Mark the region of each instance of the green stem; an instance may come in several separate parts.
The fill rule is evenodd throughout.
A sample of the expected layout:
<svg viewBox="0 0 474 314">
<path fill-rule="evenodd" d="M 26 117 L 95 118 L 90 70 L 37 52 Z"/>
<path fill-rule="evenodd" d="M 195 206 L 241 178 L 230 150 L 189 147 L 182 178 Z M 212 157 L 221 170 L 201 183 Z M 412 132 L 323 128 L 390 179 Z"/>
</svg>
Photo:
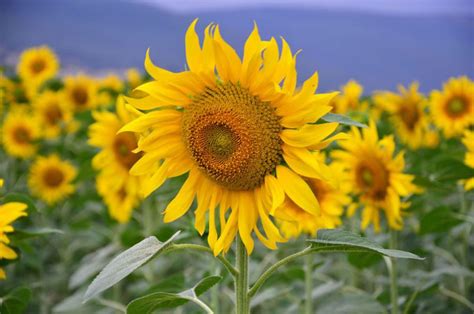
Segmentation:
<svg viewBox="0 0 474 314">
<path fill-rule="evenodd" d="M 397 271 L 397 263 L 395 258 L 391 258 L 390 282 L 391 299 L 392 313 L 393 314 L 398 314 L 399 312 L 398 301 L 398 294 Z M 390 248 L 393 249 L 397 249 L 397 232 L 394 230 L 390 230 Z"/>
<path fill-rule="evenodd" d="M 246 249 L 239 235 L 237 240 L 236 257 L 236 267 L 239 273 L 236 277 L 235 285 L 236 301 L 236 314 L 250 314 L 250 305 L 248 291 L 249 287 L 248 280 L 248 257 Z"/>
<path fill-rule="evenodd" d="M 162 252 L 165 253 L 169 253 L 174 251 L 183 250 L 192 250 L 201 251 L 209 253 L 213 255 L 213 251 L 209 248 L 201 245 L 193 244 L 171 244 Z M 215 256 L 225 267 L 235 278 L 238 274 L 238 271 L 226 258 L 221 255 L 217 255 L 219 256 Z"/>
<path fill-rule="evenodd" d="M 294 254 L 288 256 L 280 260 L 267 269 L 258 279 L 251 288 L 248 293 L 249 297 L 254 296 L 265 282 L 277 269 L 298 258 L 306 255 L 311 254 L 317 251 L 317 249 L 313 249 L 309 247 L 304 250 Z"/>
<path fill-rule="evenodd" d="M 207 314 L 214 314 L 214 311 L 213 311 L 203 302 L 199 299 L 197 298 L 189 298 L 189 300 L 193 302 L 202 308 L 206 313 Z"/>
<path fill-rule="evenodd" d="M 312 314 L 313 312 L 312 292 L 313 288 L 313 280 L 312 278 L 313 270 L 312 266 L 313 262 L 312 256 L 308 254 L 308 255 L 305 256 L 305 310 L 304 314 Z"/>
<path fill-rule="evenodd" d="M 215 286 L 211 288 L 211 306 L 215 313 L 219 313 L 220 311 L 219 291 L 219 285 L 215 285 Z M 222 268 L 218 267 L 218 264 L 214 258 L 211 262 L 213 270 L 214 269 L 216 269 L 215 274 L 216 275 L 220 276 L 221 274 L 221 269 Z"/>
</svg>

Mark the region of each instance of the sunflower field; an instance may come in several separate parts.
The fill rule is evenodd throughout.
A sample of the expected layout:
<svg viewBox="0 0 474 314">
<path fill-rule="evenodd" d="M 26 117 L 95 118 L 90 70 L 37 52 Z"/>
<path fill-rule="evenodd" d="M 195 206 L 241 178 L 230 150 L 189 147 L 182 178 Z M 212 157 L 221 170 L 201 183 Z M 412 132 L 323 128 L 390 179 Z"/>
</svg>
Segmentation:
<svg viewBox="0 0 474 314">
<path fill-rule="evenodd" d="M 281 37 L 262 38 L 256 23 L 243 47 L 233 47 L 224 39 L 218 24 L 208 24 L 202 33 L 196 31 L 197 20 L 193 21 L 184 35 L 186 64 L 182 72 L 173 72 L 154 64 L 155 51 L 144 51 L 144 71 L 134 69 L 97 78 L 82 72 L 72 75 L 59 75 L 60 60 L 53 47 L 37 46 L 24 50 L 15 67 L 2 67 L 0 85 L 0 313 L 133 313 L 322 313 L 474 313 L 474 82 L 466 76 L 453 77 L 427 95 L 420 92 L 418 82 L 368 94 L 356 80 L 349 80 L 339 91 L 319 92 L 317 71 L 307 79 L 299 77 L 296 68 L 299 53 Z"/>
</svg>

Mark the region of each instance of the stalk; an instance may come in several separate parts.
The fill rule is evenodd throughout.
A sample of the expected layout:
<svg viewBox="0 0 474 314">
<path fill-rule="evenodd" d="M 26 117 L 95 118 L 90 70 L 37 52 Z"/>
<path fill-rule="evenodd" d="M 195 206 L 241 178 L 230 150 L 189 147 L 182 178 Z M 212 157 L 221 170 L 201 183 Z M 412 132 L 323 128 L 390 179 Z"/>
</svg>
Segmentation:
<svg viewBox="0 0 474 314">
<path fill-rule="evenodd" d="M 397 271 L 397 262 L 395 258 L 391 258 L 391 263 L 390 280 L 391 302 L 392 310 L 392 314 L 399 314 L 398 299 L 398 294 Z M 393 249 L 397 249 L 397 232 L 394 230 L 390 230 L 390 248 Z"/>
<path fill-rule="evenodd" d="M 312 314 L 313 312 L 312 292 L 313 288 L 313 283 L 312 276 L 313 270 L 312 266 L 313 262 L 312 255 L 307 255 L 304 257 L 305 265 L 305 314 Z"/>
<path fill-rule="evenodd" d="M 248 281 L 248 256 L 244 245 L 239 235 L 237 240 L 236 255 L 236 267 L 238 271 L 238 275 L 236 277 L 235 285 L 236 299 L 236 314 L 250 314 L 250 305 L 248 292 L 249 288 Z"/>
</svg>

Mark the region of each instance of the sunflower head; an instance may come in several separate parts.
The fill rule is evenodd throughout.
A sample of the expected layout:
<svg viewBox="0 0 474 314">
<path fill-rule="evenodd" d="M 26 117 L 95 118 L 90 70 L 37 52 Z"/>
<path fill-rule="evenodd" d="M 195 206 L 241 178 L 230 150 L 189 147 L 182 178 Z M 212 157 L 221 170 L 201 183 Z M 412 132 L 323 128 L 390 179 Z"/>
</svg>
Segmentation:
<svg viewBox="0 0 474 314">
<path fill-rule="evenodd" d="M 43 132 L 44 138 L 53 138 L 57 137 L 65 130 L 70 130 L 70 126 L 72 123 L 72 113 L 62 100 L 62 96 L 60 93 L 51 91 L 45 91 L 35 99 L 32 104 L 34 112 L 41 124 Z"/>
<path fill-rule="evenodd" d="M 77 174 L 75 167 L 69 162 L 61 159 L 56 155 L 52 155 L 45 157 L 41 156 L 37 158 L 31 166 L 28 178 L 28 184 L 32 194 L 43 200 L 49 205 L 51 205 L 67 197 L 75 191 L 75 187 L 72 182 L 75 178 Z"/>
<path fill-rule="evenodd" d="M 466 148 L 466 152 L 465 154 L 464 161 L 466 165 L 472 168 L 474 168 L 474 131 L 466 130 L 462 139 L 462 142 Z M 474 178 L 470 178 L 465 181 L 464 186 L 466 190 L 469 190 L 474 189 Z"/>
<path fill-rule="evenodd" d="M 36 142 L 40 136 L 39 120 L 24 108 L 16 107 L 18 108 L 10 110 L 3 122 L 2 131 L 2 142 L 6 152 L 12 156 L 22 158 L 28 158 L 33 156 L 37 150 L 37 144 Z"/>
<path fill-rule="evenodd" d="M 343 114 L 349 111 L 359 110 L 364 111 L 366 110 L 368 105 L 366 102 L 360 103 L 360 98 L 363 93 L 363 88 L 356 80 L 351 80 L 345 84 L 347 85 L 342 86 L 341 89 L 342 93 L 334 98 L 333 102 L 334 110 L 335 112 Z"/>
<path fill-rule="evenodd" d="M 27 215 L 26 208 L 27 210 L 27 205 L 22 203 L 16 202 L 8 202 L 10 203 L 0 204 L 0 261 L 3 259 L 7 259 L 12 260 L 18 257 L 16 252 L 8 246 L 10 241 L 7 234 L 13 232 L 14 230 L 12 223 L 19 218 Z M 0 280 L 6 278 L 5 272 L 0 266 Z M 3 183 L 3 179 L 0 179 L 0 188 Z"/>
<path fill-rule="evenodd" d="M 276 210 L 275 215 L 278 219 L 278 225 L 285 237 L 297 237 L 302 233 L 314 236 L 319 229 L 333 229 L 341 224 L 341 217 L 344 211 L 344 207 L 352 201 L 348 195 L 349 191 L 342 165 L 333 163 L 328 166 L 334 177 L 329 181 L 313 178 L 304 178 L 319 203 L 320 209 L 319 214 L 310 213 L 299 206 L 287 197 L 282 205 Z M 318 159 L 324 159 L 324 154 L 319 154 Z"/>
<path fill-rule="evenodd" d="M 404 86 L 399 86 L 399 93 L 385 92 L 378 92 L 374 97 L 374 101 L 377 107 L 385 111 L 389 114 L 398 136 L 403 143 L 408 145 L 411 149 L 416 149 L 425 144 L 425 136 L 428 131 L 428 121 L 425 112 L 426 104 L 426 100 L 422 94 L 418 92 L 418 83 L 414 81 L 407 90 Z"/>
<path fill-rule="evenodd" d="M 69 107 L 73 112 L 80 112 L 88 110 L 93 109 L 97 106 L 97 85 L 95 81 L 87 76 L 81 74 L 75 77 L 69 76 L 64 79 L 65 86 L 64 87 L 64 101 Z"/>
<path fill-rule="evenodd" d="M 142 75 L 140 71 L 138 69 L 134 68 L 131 68 L 127 70 L 125 74 L 126 78 L 126 80 L 130 88 L 133 89 L 140 85 L 140 84 L 142 81 Z"/>
<path fill-rule="evenodd" d="M 127 132 L 117 133 L 119 129 L 138 115 L 139 113 L 127 110 L 122 97 L 119 97 L 116 106 L 116 112 L 100 111 L 93 112 L 93 116 L 96 122 L 89 127 L 89 144 L 98 147 L 100 150 L 97 155 L 93 158 L 93 165 L 100 173 L 96 180 L 98 192 L 102 196 L 111 216 L 118 221 L 122 223 L 126 222 L 130 219 L 132 210 L 139 202 L 142 198 L 141 191 L 142 182 L 141 178 L 130 174 L 129 171 L 143 154 L 140 152 L 134 152 L 138 144 L 138 139 L 137 135 L 131 132 Z"/>
<path fill-rule="evenodd" d="M 350 135 L 351 140 L 340 142 L 341 150 L 334 151 L 332 155 L 335 160 L 343 165 L 348 176 L 348 181 L 354 194 L 358 196 L 360 204 L 365 207 L 362 217 L 362 228 L 365 229 L 370 223 L 374 224 L 376 232 L 380 230 L 379 212 L 384 210 L 389 226 L 394 229 L 400 229 L 402 225 L 402 210 L 405 205 L 400 198 L 420 191 L 412 182 L 414 176 L 403 173 L 404 167 L 404 159 L 403 152 L 394 155 L 395 145 L 392 135 L 379 140 L 375 123 L 371 121 L 369 127 L 360 132 L 357 128 L 353 128 Z"/>
<path fill-rule="evenodd" d="M 41 46 L 39 47 L 35 47 L 25 50 L 21 55 L 17 67 L 18 75 L 26 82 L 37 86 L 46 80 L 52 78 L 56 75 L 59 68 L 59 62 L 54 52 L 48 46 Z"/>
<path fill-rule="evenodd" d="M 317 73 L 305 81 L 301 89 L 296 89 L 296 56 L 283 38 L 280 52 L 276 39 L 262 40 L 256 26 L 246 42 L 242 59 L 223 38 L 218 25 L 210 25 L 205 29 L 202 43 L 195 30 L 196 19 L 186 33 L 186 54 L 188 71 L 174 73 L 155 66 L 146 54 L 145 69 L 155 80 L 136 87 L 144 96 L 140 98 L 127 98 L 128 103 L 145 113 L 123 127 L 122 132 L 136 132 L 140 137 L 136 151 L 142 154 L 131 170 L 132 174 L 144 176 L 144 191 L 147 196 L 162 185 L 168 178 L 187 174 L 187 179 L 174 199 L 165 210 L 164 222 L 172 222 L 186 213 L 197 198 L 195 227 L 202 235 L 209 220 L 208 242 L 216 254 L 229 249 L 238 233 L 250 254 L 254 246 L 254 235 L 269 248 L 275 248 L 277 243 L 285 240 L 271 218 L 286 196 L 303 209 L 316 215 L 319 211 L 318 202 L 308 183 L 302 176 L 324 180 L 330 172 L 325 164 L 313 156 L 312 152 L 324 148 L 337 137 L 328 138 L 336 129 L 338 123 L 314 123 L 333 108 L 328 104 L 337 93 L 315 94 L 318 83 Z"/>
<path fill-rule="evenodd" d="M 449 79 L 443 86 L 443 90 L 439 91 L 436 90 L 431 93 L 430 107 L 434 123 L 438 127 L 442 130 L 445 136 L 449 138 L 462 135 L 465 129 L 470 125 L 474 123 L 474 82 L 464 75 L 463 77 Z"/>
</svg>

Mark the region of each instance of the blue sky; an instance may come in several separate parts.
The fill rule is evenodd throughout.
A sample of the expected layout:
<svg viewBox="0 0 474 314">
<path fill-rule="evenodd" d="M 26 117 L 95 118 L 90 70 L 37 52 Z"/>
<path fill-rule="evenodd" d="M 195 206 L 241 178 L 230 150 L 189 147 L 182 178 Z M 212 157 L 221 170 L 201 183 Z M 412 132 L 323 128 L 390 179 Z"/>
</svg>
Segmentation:
<svg viewBox="0 0 474 314">
<path fill-rule="evenodd" d="M 405 15 L 410 15 L 415 14 L 419 15 L 444 14 L 474 14 L 474 0 L 220 0 L 128 0 L 135 2 L 143 2 L 162 7 L 172 11 L 185 13 L 212 10 L 244 8 L 261 6 L 302 8 L 305 7 L 318 7 L 338 10 L 345 9 L 388 14 Z"/>
</svg>

